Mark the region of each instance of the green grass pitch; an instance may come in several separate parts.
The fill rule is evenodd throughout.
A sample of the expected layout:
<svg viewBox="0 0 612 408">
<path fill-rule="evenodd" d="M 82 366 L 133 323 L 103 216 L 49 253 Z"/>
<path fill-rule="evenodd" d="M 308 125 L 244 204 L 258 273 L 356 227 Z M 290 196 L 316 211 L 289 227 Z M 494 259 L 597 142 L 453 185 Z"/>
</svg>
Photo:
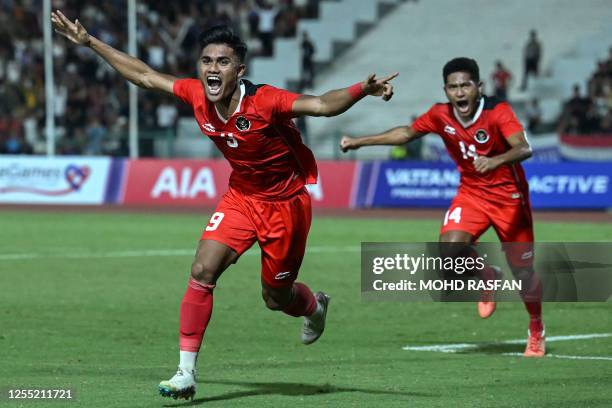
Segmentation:
<svg viewBox="0 0 612 408">
<path fill-rule="evenodd" d="M 439 220 L 367 219 L 315 217 L 300 278 L 316 290 L 325 289 L 332 297 L 326 332 L 319 342 L 307 348 L 299 343 L 301 320 L 266 310 L 260 295 L 258 250 L 247 254 L 223 275 L 215 292 L 214 312 L 200 357 L 198 394 L 192 403 L 163 399 L 156 394 L 158 381 L 169 378 L 176 368 L 178 312 L 196 242 L 209 214 L 82 213 L 76 212 L 1 211 L 0 288 L 0 388 L 3 394 L 0 406 L 53 407 L 157 407 L 166 406 L 251 407 L 612 407 L 612 360 L 547 358 L 535 359 L 507 356 L 503 352 L 521 352 L 524 346 L 501 344 L 505 340 L 526 338 L 527 315 L 519 303 L 501 303 L 491 320 L 479 320 L 474 304 L 362 302 L 360 292 L 359 252 L 355 249 L 361 241 L 436 241 Z M 544 313 L 548 336 L 612 332 L 611 303 L 545 304 Z M 536 223 L 536 237 L 542 241 L 612 241 L 611 224 L 541 223 Z M 547 343 L 549 353 L 568 356 L 612 357 L 612 337 Z M 75 389 L 75 402 L 22 402 L 6 400 L 6 388 L 68 388 Z M 429 345 L 467 342 L 484 343 L 479 349 L 458 353 L 404 351 L 404 345 Z"/>
</svg>

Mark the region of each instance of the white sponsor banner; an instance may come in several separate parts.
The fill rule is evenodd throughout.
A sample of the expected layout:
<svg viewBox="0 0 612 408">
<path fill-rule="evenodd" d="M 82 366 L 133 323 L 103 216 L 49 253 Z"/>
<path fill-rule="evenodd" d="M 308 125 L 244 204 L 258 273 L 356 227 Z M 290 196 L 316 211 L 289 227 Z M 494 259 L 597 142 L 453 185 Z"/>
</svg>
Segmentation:
<svg viewBox="0 0 612 408">
<path fill-rule="evenodd" d="M 67 156 L 50 158 L 25 156 L 0 156 L 0 203 L 29 204 L 103 204 L 109 174 L 111 159 L 100 157 Z"/>
</svg>

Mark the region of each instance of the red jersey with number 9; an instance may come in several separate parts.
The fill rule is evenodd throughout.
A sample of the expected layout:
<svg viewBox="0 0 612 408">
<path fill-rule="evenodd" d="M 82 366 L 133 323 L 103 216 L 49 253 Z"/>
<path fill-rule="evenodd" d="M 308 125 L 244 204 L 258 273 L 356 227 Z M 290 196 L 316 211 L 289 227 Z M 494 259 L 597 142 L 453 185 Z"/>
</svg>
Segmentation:
<svg viewBox="0 0 612 408">
<path fill-rule="evenodd" d="M 201 81 L 197 79 L 181 79 L 174 82 L 174 95 L 192 106 L 195 117 L 203 134 L 209 137 L 229 162 L 233 170 L 229 181 L 230 187 L 258 199 L 269 200 L 289 198 L 302 189 L 304 185 L 316 183 L 317 171 L 314 155 L 303 143 L 299 132 L 293 121 L 292 104 L 301 95 L 267 85 L 255 85 L 246 80 L 241 80 L 239 84 L 241 95 L 237 110 L 226 120 L 218 113 L 215 106 L 207 101 Z"/>
<path fill-rule="evenodd" d="M 441 136 L 449 154 L 456 164 L 461 175 L 460 189 L 483 197 L 491 200 L 504 202 L 522 197 L 527 198 L 528 186 L 522 166 L 518 163 L 503 165 L 492 171 L 485 174 L 476 173 L 473 162 L 479 156 L 492 157 L 506 152 L 512 148 L 505 138 L 513 134 L 523 131 L 523 127 L 516 118 L 509 104 L 497 98 L 483 96 L 473 119 L 467 124 L 456 116 L 451 103 L 437 104 L 431 107 L 429 111 L 418 118 L 412 125 L 413 129 L 420 133 L 435 133 Z"/>
</svg>

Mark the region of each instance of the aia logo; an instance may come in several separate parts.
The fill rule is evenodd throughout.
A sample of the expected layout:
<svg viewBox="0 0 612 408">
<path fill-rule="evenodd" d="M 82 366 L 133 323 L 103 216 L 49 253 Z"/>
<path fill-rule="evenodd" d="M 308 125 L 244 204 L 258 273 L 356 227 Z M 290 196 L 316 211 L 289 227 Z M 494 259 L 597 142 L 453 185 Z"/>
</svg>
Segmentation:
<svg viewBox="0 0 612 408">
<path fill-rule="evenodd" d="M 483 129 L 478 129 L 474 135 L 474 137 L 475 141 L 482 144 L 486 143 L 490 138 L 489 134 Z"/>
<path fill-rule="evenodd" d="M 240 116 L 236 119 L 235 124 L 236 128 L 240 131 L 245 131 L 249 130 L 251 125 L 250 121 L 243 116 Z"/>
</svg>

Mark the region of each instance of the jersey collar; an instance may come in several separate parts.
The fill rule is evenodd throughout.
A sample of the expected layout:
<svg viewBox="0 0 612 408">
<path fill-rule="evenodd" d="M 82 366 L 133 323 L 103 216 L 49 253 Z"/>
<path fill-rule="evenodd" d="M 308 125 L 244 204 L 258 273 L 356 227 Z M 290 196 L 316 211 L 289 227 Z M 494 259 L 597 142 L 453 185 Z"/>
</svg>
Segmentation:
<svg viewBox="0 0 612 408">
<path fill-rule="evenodd" d="M 245 94 L 245 85 L 244 83 L 241 79 L 239 83 L 240 95 L 239 101 L 238 103 L 235 111 L 229 116 L 227 120 L 223 118 L 223 117 L 219 112 L 216 106 L 215 105 L 215 110 L 218 117 L 225 125 L 231 117 L 232 116 L 237 113 L 240 112 L 243 99 L 243 98 Z"/>
<path fill-rule="evenodd" d="M 485 96 L 482 96 L 480 99 L 479 105 L 475 114 L 473 118 L 469 121 L 464 121 L 458 114 L 454 107 L 453 108 L 453 113 L 458 122 L 465 128 L 467 128 L 475 123 L 479 118 L 482 113 L 482 111 L 484 107 L 485 100 Z"/>
</svg>

